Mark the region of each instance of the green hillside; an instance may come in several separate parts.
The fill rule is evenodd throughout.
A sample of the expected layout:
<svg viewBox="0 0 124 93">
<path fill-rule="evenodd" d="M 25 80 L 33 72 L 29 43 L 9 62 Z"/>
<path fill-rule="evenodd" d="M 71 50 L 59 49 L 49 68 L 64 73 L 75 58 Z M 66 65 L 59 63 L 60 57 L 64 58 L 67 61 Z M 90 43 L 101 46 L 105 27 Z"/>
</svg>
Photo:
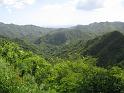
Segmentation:
<svg viewBox="0 0 124 93">
<path fill-rule="evenodd" d="M 124 23 L 122 22 L 102 22 L 98 23 L 94 23 L 87 25 L 81 25 L 75 26 L 68 28 L 45 28 L 37 26 L 31 25 L 26 25 L 22 26 L 13 24 L 8 24 L 0 23 L 0 35 L 2 35 L 6 37 L 12 38 L 16 38 L 24 40 L 27 42 L 34 43 L 40 43 L 44 41 L 44 42 L 49 43 L 55 44 L 55 45 L 62 42 L 62 43 L 66 44 L 74 42 L 77 42 L 77 40 L 82 40 L 82 38 L 85 42 L 86 41 L 90 39 L 92 39 L 100 35 L 102 35 L 109 32 L 116 30 L 121 32 L 124 33 L 123 28 L 124 30 Z M 56 39 L 56 36 L 61 36 L 63 37 L 65 41 L 63 43 L 62 40 L 64 40 L 60 38 L 57 40 L 53 40 Z M 43 38 L 44 40 L 41 39 Z"/>
<path fill-rule="evenodd" d="M 37 26 L 31 25 L 23 25 L 25 26 L 21 25 L 9 24 L 0 23 L 0 35 L 2 35 L 6 37 L 12 38 L 13 39 L 14 38 L 23 39 L 31 42 L 36 41 L 34 40 L 41 36 L 49 32 L 49 31 L 53 31 L 55 29 L 51 28 L 45 28 Z"/>
<path fill-rule="evenodd" d="M 97 37 L 107 33 L 110 32 L 114 31 L 116 30 L 122 32 L 120 33 L 124 33 L 123 28 L 124 30 L 124 23 L 122 22 L 102 22 L 98 23 L 94 23 L 87 25 L 80 25 L 68 28 L 64 28 L 56 29 L 45 35 L 44 35 L 36 40 L 34 43 L 37 44 L 42 44 L 44 42 L 48 44 L 57 45 L 65 44 L 74 43 L 78 41 L 78 40 L 82 40 L 86 41 Z"/>
<path fill-rule="evenodd" d="M 0 92 L 3 93 L 92 93 L 123 93 L 124 91 L 124 80 L 123 75 L 124 77 L 124 71 L 123 69 L 118 67 L 114 67 L 108 70 L 106 69 L 95 66 L 96 60 L 93 58 L 86 57 L 82 59 L 75 61 L 71 61 L 60 59 L 59 58 L 52 61 L 56 61 L 55 64 L 48 62 L 43 58 L 29 51 L 26 51 L 21 48 L 16 44 L 15 43 L 4 38 L 3 38 L 1 39 L 0 40 L 0 87 Z"/>
<path fill-rule="evenodd" d="M 88 44 L 87 48 L 86 46 L 86 51 L 84 52 L 84 56 L 85 54 L 94 56 L 99 58 L 98 60 L 98 64 L 96 65 L 103 66 L 110 66 L 115 65 L 119 63 L 123 60 L 124 60 L 123 58 L 124 54 L 124 37 L 120 32 L 116 31 L 112 32 L 108 34 L 105 34 L 105 35 L 99 38 L 98 38 L 92 42 Z"/>
<path fill-rule="evenodd" d="M 92 40 L 88 40 L 88 42 L 84 42 L 83 40 L 78 41 L 77 43 L 63 46 L 57 49 L 52 52 L 52 55 L 58 57 L 66 59 L 75 60 L 80 59 L 78 58 L 83 58 L 85 56 L 92 56 L 98 59 L 97 66 L 107 67 L 118 66 L 116 65 L 121 65 L 121 67 L 123 67 L 123 63 L 124 57 L 123 59 L 124 53 L 124 38 L 123 34 L 117 31 L 113 31 L 113 32 L 108 33 L 102 36 L 96 38 Z"/>
<path fill-rule="evenodd" d="M 77 29 L 75 30 L 71 29 L 66 31 L 66 29 L 63 31 L 61 31 L 61 30 L 57 32 L 48 33 L 47 35 L 43 36 L 37 40 L 36 40 L 35 44 L 40 44 L 44 43 L 54 45 L 60 45 L 74 43 L 78 41 L 78 40 L 82 40 L 82 38 L 85 42 L 86 41 L 95 37 L 94 34 L 95 33 L 89 32 L 83 32 Z"/>
<path fill-rule="evenodd" d="M 74 27 L 66 28 L 43 28 L 31 25 L 21 26 L 16 25 L 12 24 L 6 24 L 0 23 L 0 82 L 0 93 L 124 93 L 124 42 L 123 27 L 124 27 L 122 22 L 104 22 L 102 23 L 95 23 L 88 25 L 83 26 L 79 25 Z M 115 31 L 113 30 L 119 29 L 119 31 Z"/>
</svg>

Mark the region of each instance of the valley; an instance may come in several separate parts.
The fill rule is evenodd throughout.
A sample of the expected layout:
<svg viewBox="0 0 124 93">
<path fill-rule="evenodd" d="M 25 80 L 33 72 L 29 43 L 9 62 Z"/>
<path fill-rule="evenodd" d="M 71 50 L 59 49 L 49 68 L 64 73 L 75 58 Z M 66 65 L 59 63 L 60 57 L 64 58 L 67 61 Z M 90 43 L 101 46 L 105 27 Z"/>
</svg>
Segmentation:
<svg viewBox="0 0 124 93">
<path fill-rule="evenodd" d="M 104 22 L 96 23 L 97 22 L 87 25 L 79 25 L 67 28 L 47 28 L 31 25 L 22 25 L 8 24 L 0 23 L 0 82 L 0 93 L 124 93 L 124 22 Z"/>
</svg>

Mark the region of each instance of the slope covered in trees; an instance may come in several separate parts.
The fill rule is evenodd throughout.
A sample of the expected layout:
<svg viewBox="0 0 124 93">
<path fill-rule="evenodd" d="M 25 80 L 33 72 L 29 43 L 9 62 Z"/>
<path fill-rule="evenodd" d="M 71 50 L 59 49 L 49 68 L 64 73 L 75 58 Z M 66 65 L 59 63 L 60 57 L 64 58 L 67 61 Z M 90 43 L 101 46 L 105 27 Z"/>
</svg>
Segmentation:
<svg viewBox="0 0 124 93">
<path fill-rule="evenodd" d="M 110 22 L 106 22 L 102 23 L 94 23 L 89 25 L 83 26 L 80 25 L 78 26 L 67 28 L 55 28 L 57 29 L 43 28 L 39 27 L 30 25 L 26 26 L 21 26 L 10 24 L 6 24 L 0 23 L 0 74 L 0 93 L 123 93 L 124 91 L 124 48 L 123 23 L 119 22 L 112 23 Z M 120 32 L 114 30 L 119 30 Z"/>
<path fill-rule="evenodd" d="M 0 92 L 3 93 L 123 93 L 124 91 L 124 72 L 123 68 L 115 67 L 111 67 L 113 68 L 106 70 L 108 69 L 97 67 L 96 64 L 97 62 L 95 58 L 89 57 L 84 57 L 84 58 L 73 61 L 66 60 L 58 58 L 54 59 L 53 57 L 53 60 L 54 64 L 49 61 L 47 61 L 42 57 L 27 50 L 22 49 L 19 45 L 10 40 L 5 38 L 1 38 L 0 41 Z"/>
<path fill-rule="evenodd" d="M 117 31 L 113 31 L 113 32 L 108 33 L 102 36 L 96 38 L 92 40 L 88 40 L 88 42 L 85 42 L 82 40 L 79 41 L 74 44 L 66 45 L 57 49 L 52 52 L 52 55 L 58 57 L 66 59 L 76 60 L 80 58 L 83 58 L 85 56 L 92 56 L 98 59 L 97 62 L 97 66 L 110 67 L 115 66 L 113 65 L 117 65 L 123 67 L 123 63 L 124 57 L 123 59 L 124 53 L 124 38 L 123 34 Z"/>
<path fill-rule="evenodd" d="M 21 25 L 9 24 L 0 23 L 0 35 L 13 39 L 14 38 L 22 39 L 28 41 L 32 42 L 39 37 L 40 37 L 45 34 L 49 32 L 49 31 L 53 31 L 55 29 L 51 28 L 45 28 L 37 26 L 31 25 L 23 25 L 25 26 Z"/>
<path fill-rule="evenodd" d="M 87 47 L 85 48 L 85 52 L 81 54 L 87 55 L 85 54 L 90 55 L 97 57 L 98 57 L 98 61 L 97 65 L 102 66 L 110 66 L 114 65 L 121 64 L 121 63 L 124 59 L 123 57 L 124 55 L 124 37 L 120 32 L 116 31 L 106 34 L 99 38 L 93 40 L 86 44 L 88 45 L 84 47 Z"/>
<path fill-rule="evenodd" d="M 50 31 L 50 32 L 44 35 L 39 38 L 38 37 L 34 43 L 37 44 L 42 44 L 42 43 L 55 45 L 59 45 L 66 44 L 75 43 L 79 40 L 82 40 L 86 42 L 86 41 L 97 37 L 101 35 L 105 34 L 109 32 L 115 31 L 116 30 L 122 32 L 120 33 L 124 33 L 123 28 L 124 30 L 124 23 L 122 22 L 102 22 L 98 23 L 94 23 L 87 25 L 79 25 L 68 28 L 62 28 L 54 29 L 54 31 Z"/>
<path fill-rule="evenodd" d="M 123 28 L 124 30 L 124 23 L 122 22 L 101 22 L 99 23 L 94 23 L 87 25 L 79 25 L 68 28 L 45 28 L 37 26 L 31 25 L 26 25 L 22 26 L 13 24 L 8 24 L 0 23 L 0 35 L 2 35 L 6 37 L 12 38 L 16 38 L 24 40 L 27 42 L 27 41 L 31 43 L 40 43 L 44 41 L 51 44 L 52 41 L 52 44 L 55 44 L 59 42 L 61 43 L 62 39 L 59 38 L 59 40 L 55 40 L 57 34 L 58 37 L 58 35 L 60 36 L 64 36 L 64 40 L 68 41 L 63 43 L 69 44 L 67 43 L 77 42 L 77 40 L 81 40 L 81 39 L 88 41 L 86 40 L 92 39 L 100 35 L 102 35 L 109 32 L 116 30 L 120 31 L 120 32 L 124 33 Z M 41 39 L 43 38 L 44 40 Z"/>
<path fill-rule="evenodd" d="M 94 33 L 86 31 L 88 32 L 85 32 L 84 30 L 84 32 L 77 29 L 73 30 L 73 29 L 66 30 L 66 28 L 63 32 L 63 29 L 61 32 L 61 30 L 57 32 L 49 33 L 48 34 L 43 36 L 44 37 L 41 37 L 35 41 L 35 44 L 40 44 L 44 43 L 52 45 L 60 45 L 74 43 L 78 41 L 78 40 L 82 40 L 86 41 L 95 37 L 94 34 Z"/>
</svg>

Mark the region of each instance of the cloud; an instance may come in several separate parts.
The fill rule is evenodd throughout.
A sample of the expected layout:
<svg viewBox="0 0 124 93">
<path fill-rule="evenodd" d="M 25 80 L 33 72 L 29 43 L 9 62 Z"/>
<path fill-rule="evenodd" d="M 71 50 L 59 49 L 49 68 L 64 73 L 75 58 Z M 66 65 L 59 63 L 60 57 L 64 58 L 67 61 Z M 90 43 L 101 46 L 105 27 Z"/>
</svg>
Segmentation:
<svg viewBox="0 0 124 93">
<path fill-rule="evenodd" d="M 28 20 L 27 22 L 39 25 L 46 26 L 55 26 L 60 25 L 58 26 L 65 25 L 69 25 L 84 24 L 88 24 L 93 22 L 108 21 L 124 21 L 124 13 L 122 12 L 124 9 L 124 8 L 120 6 L 120 0 L 101 0 L 102 2 L 102 4 L 99 0 L 95 0 L 93 1 L 98 1 L 100 2 L 95 2 L 95 4 L 90 3 L 91 5 L 89 7 L 91 8 L 84 8 L 80 10 L 81 9 L 77 9 L 77 5 L 79 1 L 80 0 L 71 0 L 67 3 L 63 4 L 51 4 L 43 6 L 39 9 L 36 11 L 34 11 L 30 14 L 26 15 L 27 17 L 24 16 L 25 19 Z M 20 19 L 20 23 L 22 21 L 23 24 L 23 20 Z M 87 2 L 86 0 L 85 2 Z M 92 6 L 92 9 L 91 7 Z M 89 11 L 86 11 L 87 10 Z"/>
<path fill-rule="evenodd" d="M 36 1 L 34 0 L 0 0 L 0 5 L 4 6 L 8 8 L 12 8 L 21 9 L 25 7 L 26 5 L 30 5 L 34 3 Z"/>
<path fill-rule="evenodd" d="M 8 17 L 10 16 L 5 14 L 2 19 L 5 20 L 9 20 L 10 24 L 12 22 L 19 24 L 31 24 L 43 26 L 54 26 L 69 25 L 86 24 L 92 23 L 93 22 L 110 21 L 124 21 L 124 11 L 123 13 L 124 8 L 122 4 L 122 2 L 123 0 L 66 0 L 66 2 L 63 1 L 63 3 L 59 3 L 58 0 L 57 1 L 57 3 L 43 3 L 42 0 L 38 0 L 40 1 L 40 3 L 33 6 L 32 7 L 32 9 L 28 9 L 26 8 L 22 10 L 24 11 L 15 11 L 12 13 L 14 16 L 15 17 Z M 31 0 L 6 0 L 11 2 L 0 2 L 1 3 L 7 6 L 16 7 L 13 5 L 16 5 L 15 1 L 21 4 L 23 4 L 19 6 L 24 7 L 27 5 L 31 5 L 35 0 L 32 3 L 30 2 Z M 25 4 L 24 2 L 22 3 L 22 1 L 25 1 Z M 1 1 L 6 1 L 4 0 L 0 0 Z M 54 2 L 57 0 L 53 0 Z M 1 11 L 1 15 L 3 14 Z M 9 10 L 10 12 L 12 11 L 10 10 Z M 48 1 L 50 0 L 46 0 Z M 19 5 L 18 3 L 17 5 Z M 80 4 L 80 8 L 79 6 Z M 11 18 L 11 20 L 9 19 Z"/>
<path fill-rule="evenodd" d="M 89 10 L 87 11 L 97 9 L 99 8 L 102 8 L 104 4 L 104 1 L 106 0 L 79 0 L 77 4 L 77 9 L 86 10 L 86 11 Z"/>
<path fill-rule="evenodd" d="M 75 8 L 70 5 L 70 6 L 67 4 L 60 5 L 57 4 L 53 5 L 47 5 L 41 8 L 40 10 L 36 11 L 35 10 L 35 14 L 34 12 L 32 16 L 29 17 L 33 17 L 29 19 L 34 19 L 34 22 L 36 22 L 37 20 L 42 23 L 39 24 L 45 23 L 43 24 L 47 25 L 58 25 L 56 24 L 61 25 L 67 25 L 71 23 L 73 23 L 73 21 L 76 21 L 77 16 Z"/>
</svg>

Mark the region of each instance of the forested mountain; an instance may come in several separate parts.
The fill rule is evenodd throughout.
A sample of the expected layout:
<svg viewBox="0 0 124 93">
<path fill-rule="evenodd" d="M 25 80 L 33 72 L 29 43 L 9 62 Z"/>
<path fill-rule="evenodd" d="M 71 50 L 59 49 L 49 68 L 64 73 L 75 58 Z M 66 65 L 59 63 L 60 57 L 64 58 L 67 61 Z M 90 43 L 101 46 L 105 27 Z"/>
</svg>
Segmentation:
<svg viewBox="0 0 124 93">
<path fill-rule="evenodd" d="M 81 31 L 85 31 L 96 32 L 96 35 L 99 34 L 101 35 L 102 33 L 102 35 L 106 33 L 107 32 L 111 32 L 116 30 L 121 32 L 124 33 L 124 29 L 123 31 L 124 27 L 124 23 L 122 22 L 98 22 L 100 23 L 94 22 L 96 23 L 92 23 L 88 25 L 78 25 L 71 28 L 76 29 L 80 29 Z"/>
<path fill-rule="evenodd" d="M 91 32 L 84 32 L 77 29 L 73 30 L 74 29 L 70 30 L 67 30 L 67 32 L 65 28 L 65 31 L 61 31 L 61 30 L 57 32 L 49 33 L 46 35 L 36 40 L 35 44 L 40 44 L 44 43 L 52 45 L 61 45 L 65 44 L 74 43 L 78 41 L 78 40 L 82 40 L 86 41 L 90 39 L 92 39 L 96 36 L 94 36 L 95 34 Z"/>
<path fill-rule="evenodd" d="M 124 78 L 123 80 L 124 74 L 124 70 L 121 68 L 117 67 L 113 67 L 109 69 L 108 70 L 104 68 L 100 68 L 95 65 L 97 60 L 91 57 L 85 57 L 76 61 L 72 61 L 60 59 L 58 58 L 53 60 L 54 64 L 51 63 L 47 61 L 42 57 L 35 54 L 29 51 L 25 51 L 25 50 L 19 47 L 19 45 L 10 40 L 5 38 L 1 38 L 0 41 L 0 74 L 0 93 L 123 93 L 124 91 Z"/>
<path fill-rule="evenodd" d="M 94 23 L 87 25 L 79 25 L 68 28 L 45 28 L 37 26 L 31 25 L 26 25 L 22 26 L 13 24 L 8 24 L 0 23 L 0 35 L 2 35 L 11 38 L 18 38 L 27 41 L 31 43 L 39 43 L 43 42 L 57 45 L 62 42 L 62 43 L 66 44 L 74 42 L 77 42 L 77 40 L 82 40 L 86 41 L 90 39 L 92 39 L 100 35 L 102 35 L 108 32 L 110 32 L 116 30 L 121 32 L 124 33 L 123 28 L 124 30 L 124 23 L 122 22 L 101 22 L 99 23 Z"/>
<path fill-rule="evenodd" d="M 80 25 L 68 28 L 44 28 L 36 26 L 30 25 L 21 26 L 12 24 L 8 24 L 0 23 L 0 82 L 0 93 L 124 93 L 124 34 L 124 23 L 120 22 L 103 22 L 99 23 L 95 23 L 88 25 Z"/>
<path fill-rule="evenodd" d="M 123 34 L 117 31 L 115 31 L 104 35 L 103 36 L 90 41 L 89 41 L 85 47 L 85 51 L 81 54 L 86 55 L 91 55 L 97 57 L 98 57 L 98 61 L 97 65 L 102 66 L 110 66 L 119 64 L 123 64 L 124 57 L 123 59 L 124 53 L 124 38 Z"/>
<path fill-rule="evenodd" d="M 15 38 L 24 39 L 28 41 L 33 41 L 39 37 L 45 34 L 45 33 L 49 33 L 47 32 L 54 30 L 51 28 L 45 28 L 32 25 L 26 25 L 22 26 L 24 25 L 20 26 L 22 25 L 8 24 L 0 23 L 0 35 L 1 35 L 11 38 Z"/>
<path fill-rule="evenodd" d="M 102 22 L 98 23 L 94 23 L 87 25 L 78 25 L 73 27 L 67 28 L 63 28 L 57 29 L 48 34 L 43 36 L 39 38 L 35 41 L 36 44 L 40 44 L 40 43 L 44 42 L 48 44 L 57 45 L 73 43 L 77 42 L 78 40 L 82 40 L 86 41 L 94 38 L 109 32 L 115 31 L 116 30 L 122 32 L 120 33 L 124 33 L 123 28 L 124 30 L 124 23 L 122 22 Z"/>
<path fill-rule="evenodd" d="M 43 55 L 48 57 L 51 56 L 56 56 L 69 58 L 70 57 L 74 58 L 74 56 L 79 56 L 79 54 L 83 49 L 86 42 L 93 39 L 103 35 L 109 32 L 111 32 L 115 30 L 119 31 L 123 34 L 124 33 L 123 28 L 124 30 L 124 23 L 122 22 L 101 22 L 99 23 L 94 23 L 87 25 L 80 25 L 68 28 L 46 28 L 30 25 L 18 26 L 20 25 L 8 24 L 0 23 L 0 35 L 1 35 L 15 41 L 17 43 L 22 47 L 29 50 L 34 52 L 35 53 Z"/>
<path fill-rule="evenodd" d="M 88 42 L 84 43 L 83 40 L 81 40 L 78 42 L 74 44 L 66 45 L 60 48 L 55 50 L 56 51 L 51 54 L 54 55 L 54 56 L 66 59 L 69 59 L 73 60 L 81 58 L 85 56 L 92 56 L 98 58 L 97 62 L 97 66 L 101 66 L 106 67 L 110 66 L 110 67 L 114 65 L 121 65 L 123 67 L 124 62 L 123 64 L 124 57 L 123 59 L 124 53 L 124 38 L 123 34 L 117 31 L 113 31 L 113 32 L 108 33 L 102 36 L 96 38 L 92 40 L 88 40 Z"/>
</svg>

